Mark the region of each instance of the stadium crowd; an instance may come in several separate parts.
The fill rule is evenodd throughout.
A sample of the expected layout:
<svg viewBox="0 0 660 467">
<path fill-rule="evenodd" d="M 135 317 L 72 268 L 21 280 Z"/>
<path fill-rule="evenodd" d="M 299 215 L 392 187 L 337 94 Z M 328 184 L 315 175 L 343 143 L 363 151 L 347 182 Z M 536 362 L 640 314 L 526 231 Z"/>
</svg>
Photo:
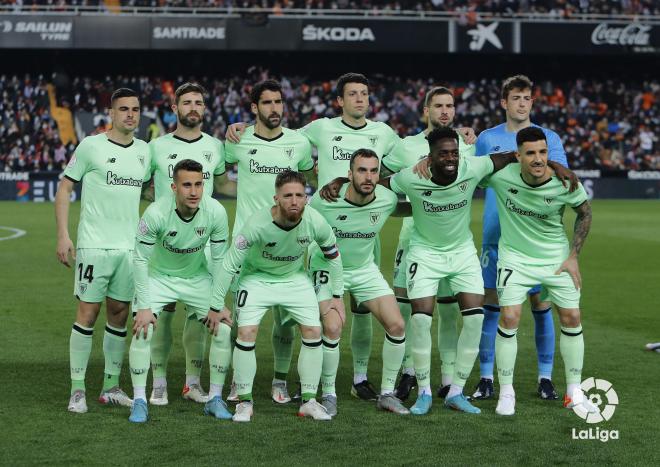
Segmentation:
<svg viewBox="0 0 660 467">
<path fill-rule="evenodd" d="M 535 85 L 532 121 L 552 129 L 562 137 L 571 168 L 613 170 L 660 170 L 660 115 L 657 104 L 660 98 L 660 81 L 624 82 L 616 79 L 601 81 L 579 79 L 565 82 L 540 82 Z M 73 144 L 63 145 L 60 141 L 56 123 L 50 113 L 45 77 L 41 76 L 4 76 L 0 77 L 0 171 L 61 171 L 75 149 Z M 502 122 L 505 118 L 499 105 L 500 83 L 495 80 L 475 80 L 466 82 L 438 83 L 429 78 L 407 79 L 374 75 L 372 80 L 370 119 L 389 123 L 402 136 L 418 133 L 426 125 L 420 120 L 423 98 L 429 88 L 437 84 L 447 84 L 454 88 L 456 98 L 456 124 L 473 128 L 477 133 Z M 91 133 L 105 130 L 108 120 L 105 112 L 113 89 L 127 86 L 139 92 L 143 109 L 143 124 L 149 125 L 148 139 L 175 130 L 176 118 L 169 107 L 175 87 L 186 80 L 181 76 L 174 80 L 143 76 L 117 76 L 99 80 L 89 77 L 74 77 L 66 87 L 58 87 L 58 101 L 74 113 L 84 111 L 93 114 L 96 127 Z M 222 139 L 228 124 L 240 121 L 251 121 L 249 93 L 252 84 L 268 77 L 268 70 L 252 68 L 243 75 L 220 79 L 203 78 L 198 81 L 210 92 L 204 130 Z M 311 81 L 301 75 L 281 78 L 287 106 L 285 127 L 298 128 L 317 118 L 338 116 L 333 81 Z"/>
<path fill-rule="evenodd" d="M 400 11 L 425 11 L 465 13 L 480 13 L 498 15 L 507 15 L 518 13 L 540 14 L 560 18 L 569 18 L 575 14 L 640 15 L 660 15 L 660 4 L 654 0 L 121 0 L 121 5 L 125 7 L 162 8 L 251 8 L 267 10 L 276 15 L 286 9 L 369 10 L 381 14 L 394 14 Z M 67 5 L 105 8 L 103 0 L 0 0 L 0 5 L 63 7 Z"/>
</svg>

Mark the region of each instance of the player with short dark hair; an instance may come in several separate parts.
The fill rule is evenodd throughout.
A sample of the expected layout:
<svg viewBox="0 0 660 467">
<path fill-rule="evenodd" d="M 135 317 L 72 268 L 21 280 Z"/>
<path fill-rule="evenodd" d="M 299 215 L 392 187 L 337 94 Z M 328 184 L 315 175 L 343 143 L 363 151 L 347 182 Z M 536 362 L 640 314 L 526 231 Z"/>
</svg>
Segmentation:
<svg viewBox="0 0 660 467">
<path fill-rule="evenodd" d="M 129 358 L 134 394 L 134 401 L 129 420 L 136 423 L 147 422 L 146 383 L 151 360 L 151 343 L 153 332 L 163 309 L 169 303 L 180 301 L 186 305 L 188 321 L 195 320 L 202 326 L 206 325 L 213 334 L 209 355 L 210 377 L 210 396 L 205 406 L 205 413 L 221 419 L 232 418 L 222 398 L 222 388 L 231 357 L 230 329 L 232 315 L 224 308 L 210 309 L 212 282 L 218 279 L 218 271 L 227 247 L 228 221 L 225 209 L 211 197 L 204 195 L 203 165 L 197 161 L 185 159 L 176 163 L 172 172 L 171 195 L 161 197 L 147 208 L 139 222 L 135 243 L 134 267 L 135 271 L 135 286 L 133 339 L 130 347 Z M 211 260 L 207 265 L 205 249 L 210 242 Z"/>
<path fill-rule="evenodd" d="M 132 401 L 119 387 L 119 379 L 125 347 L 126 323 L 130 301 L 133 297 L 133 270 L 131 259 L 135 226 L 139 218 L 139 202 L 142 185 L 149 177 L 150 154 L 146 143 L 133 137 L 140 121 L 140 104 L 136 93 L 125 87 L 113 92 L 109 112 L 113 127 L 108 132 L 83 138 L 65 170 L 55 198 L 55 209 L 57 225 L 57 256 L 60 262 L 69 267 L 69 253 L 75 261 L 75 277 L 74 294 L 79 301 L 78 308 L 70 339 L 71 395 L 68 408 L 70 412 L 83 413 L 87 411 L 85 384 L 85 375 L 92 347 L 93 328 L 100 312 L 101 304 L 105 299 L 107 319 L 104 336 L 105 376 L 99 401 L 104 404 L 131 405 Z M 74 185 L 82 181 L 81 213 L 75 250 L 68 232 L 69 204 Z"/>
<path fill-rule="evenodd" d="M 572 192 L 553 177 L 554 173 L 548 165 L 548 144 L 545 132 L 539 127 L 526 127 L 516 134 L 518 163 L 512 164 L 490 177 L 487 182 L 495 194 L 502 232 L 500 239 L 496 283 L 501 312 L 495 345 L 495 350 L 500 391 L 496 412 L 500 415 L 513 415 L 515 411 L 515 393 L 513 387 L 513 378 L 517 349 L 517 330 L 523 304 L 529 289 L 538 284 L 542 285 L 541 300 L 554 303 L 561 323 L 560 350 L 564 362 L 567 387 L 564 403 L 567 408 L 582 404 L 588 413 L 597 409 L 585 399 L 580 386 L 584 354 L 584 347 L 579 304 L 582 281 L 578 264 L 578 258 L 590 228 L 592 216 L 587 194 L 581 184 Z M 570 247 L 565 233 L 562 217 L 566 206 L 572 207 L 576 212 L 573 241 Z"/>
</svg>

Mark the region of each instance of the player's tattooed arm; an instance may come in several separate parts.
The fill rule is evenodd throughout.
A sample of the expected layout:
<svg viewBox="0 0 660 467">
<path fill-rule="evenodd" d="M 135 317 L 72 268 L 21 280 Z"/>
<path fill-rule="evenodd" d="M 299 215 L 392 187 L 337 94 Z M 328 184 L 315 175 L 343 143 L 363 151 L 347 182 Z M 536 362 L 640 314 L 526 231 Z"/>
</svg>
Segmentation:
<svg viewBox="0 0 660 467">
<path fill-rule="evenodd" d="M 141 198 L 147 201 L 153 202 L 155 199 L 153 180 L 153 178 L 148 181 L 143 183 L 142 187 Z"/>
<path fill-rule="evenodd" d="M 511 151 L 504 152 L 491 154 L 490 153 L 490 157 L 493 163 L 494 167 L 493 173 L 494 173 L 502 169 L 511 163 L 517 162 L 516 153 L 517 152 Z"/>
<path fill-rule="evenodd" d="M 340 190 L 343 185 L 350 180 L 346 177 L 337 177 L 327 184 L 322 187 L 319 193 L 320 197 L 325 200 L 330 202 L 334 202 L 338 199 Z"/>
<path fill-rule="evenodd" d="M 315 167 L 313 168 L 302 172 L 305 178 L 306 182 L 306 184 L 313 187 L 314 188 L 318 188 L 318 176 Z"/>
<path fill-rule="evenodd" d="M 592 220 L 592 210 L 589 202 L 586 201 L 574 209 L 577 214 L 574 227 L 574 234 L 572 244 L 571 254 L 576 256 L 580 253 L 590 229 Z"/>
<path fill-rule="evenodd" d="M 558 162 L 548 160 L 547 164 L 550 168 L 554 170 L 556 176 L 561 182 L 564 187 L 566 187 L 566 181 L 570 182 L 569 183 L 569 192 L 573 192 L 577 189 L 579 181 L 578 177 L 575 173 Z"/>
<path fill-rule="evenodd" d="M 227 174 L 227 171 L 221 175 L 215 175 L 213 183 L 214 188 L 214 192 L 228 196 L 236 197 L 237 191 L 237 185 L 236 181 L 230 180 Z"/>
</svg>

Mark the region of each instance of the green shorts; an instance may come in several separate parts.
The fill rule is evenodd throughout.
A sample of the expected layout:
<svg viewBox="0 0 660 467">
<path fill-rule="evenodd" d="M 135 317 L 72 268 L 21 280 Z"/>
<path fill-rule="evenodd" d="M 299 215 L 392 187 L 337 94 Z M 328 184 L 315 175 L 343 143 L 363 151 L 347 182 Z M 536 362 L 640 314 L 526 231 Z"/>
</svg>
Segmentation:
<svg viewBox="0 0 660 467">
<path fill-rule="evenodd" d="M 469 245 L 450 253 L 444 253 L 438 252 L 422 245 L 410 245 L 406 262 L 406 273 L 408 297 L 414 299 L 437 295 L 440 280 L 446 279 L 450 288 L 450 297 L 462 292 L 483 295 L 484 290 L 480 264 L 474 244 Z"/>
<path fill-rule="evenodd" d="M 527 298 L 527 294 L 530 288 L 541 283 L 541 300 L 551 302 L 563 308 L 579 308 L 580 296 L 580 291 L 576 289 L 571 277 L 567 272 L 563 272 L 559 275 L 555 275 L 555 271 L 559 268 L 560 264 L 550 265 L 523 265 L 499 260 L 497 266 L 497 292 L 500 306 L 516 305 L 524 303 Z"/>
<path fill-rule="evenodd" d="M 239 327 L 246 326 L 258 326 L 268 310 L 274 307 L 279 307 L 281 314 L 281 323 L 286 324 L 289 320 L 299 324 L 312 327 L 321 325 L 318 305 L 312 282 L 306 274 L 302 273 L 292 277 L 291 281 L 279 282 L 271 282 L 249 275 L 238 280 L 238 290 L 235 296 L 236 321 Z"/>
<path fill-rule="evenodd" d="M 376 264 L 373 263 L 362 268 L 351 270 L 344 269 L 343 274 L 344 290 L 352 295 L 358 304 L 377 298 L 388 295 L 393 295 L 393 291 L 389 286 Z M 316 294 L 317 299 L 319 302 L 332 299 L 332 294 L 328 271 L 322 269 L 323 265 L 315 263 L 313 260 L 310 269 L 310 273 Z"/>
<path fill-rule="evenodd" d="M 406 263 L 409 247 L 409 240 L 401 240 L 397 246 L 396 255 L 395 253 L 394 263 L 393 286 L 396 287 L 405 289 L 407 288 L 406 281 L 406 269 L 407 271 Z M 437 297 L 451 297 L 454 295 L 451 290 L 449 283 L 447 279 L 440 279 L 437 290 Z"/>
<path fill-rule="evenodd" d="M 74 295 L 81 301 L 92 303 L 102 302 L 106 297 L 125 302 L 130 302 L 134 294 L 133 271 L 133 250 L 105 249 L 86 249 L 76 249 Z"/>
<path fill-rule="evenodd" d="M 197 319 L 203 319 L 207 317 L 210 307 L 210 302 L 212 290 L 212 279 L 210 275 L 202 275 L 189 278 L 183 278 L 158 274 L 154 274 L 149 276 L 149 289 L 151 300 L 151 310 L 157 316 L 160 314 L 164 306 L 173 302 L 180 302 L 185 303 L 188 317 L 196 316 Z"/>
</svg>

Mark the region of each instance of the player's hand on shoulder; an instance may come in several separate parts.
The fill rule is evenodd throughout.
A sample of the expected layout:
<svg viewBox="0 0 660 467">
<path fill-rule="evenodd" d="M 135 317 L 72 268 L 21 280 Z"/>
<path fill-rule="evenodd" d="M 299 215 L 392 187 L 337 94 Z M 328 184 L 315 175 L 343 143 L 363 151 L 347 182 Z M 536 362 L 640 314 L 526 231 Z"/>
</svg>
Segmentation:
<svg viewBox="0 0 660 467">
<path fill-rule="evenodd" d="M 327 310 L 335 310 L 338 314 L 341 320 L 342 324 L 345 324 L 345 308 L 343 298 L 337 298 L 333 297 Z"/>
<path fill-rule="evenodd" d="M 339 196 L 339 192 L 345 180 L 342 176 L 334 179 L 330 182 L 321 188 L 319 194 L 321 198 L 329 202 L 336 202 Z"/>
<path fill-rule="evenodd" d="M 427 157 L 423 157 L 425 158 L 420 159 L 418 163 L 413 167 L 413 173 L 417 174 L 419 178 L 427 179 L 431 179 L 432 174 L 430 170 L 430 159 Z"/>
<path fill-rule="evenodd" d="M 238 122 L 228 126 L 225 136 L 226 140 L 233 143 L 240 143 L 241 136 L 247 126 L 247 124 L 243 122 Z"/>
<path fill-rule="evenodd" d="M 133 335 L 139 337 L 141 333 L 146 340 L 150 324 L 152 324 L 155 330 L 157 321 L 150 308 L 146 309 L 139 309 L 136 314 L 134 319 L 133 326 Z"/>
<path fill-rule="evenodd" d="M 569 169 L 560 164 L 556 163 L 551 165 L 551 167 L 555 172 L 556 177 L 560 180 L 563 186 L 565 187 L 567 186 L 566 182 L 568 181 L 569 185 L 569 192 L 574 192 L 578 187 L 579 179 L 575 173 Z"/>
<path fill-rule="evenodd" d="M 75 262 L 75 249 L 73 243 L 70 238 L 64 238 L 58 239 L 56 254 L 59 261 L 67 267 L 70 267 L 69 260 L 69 253 Z"/>
<path fill-rule="evenodd" d="M 477 139 L 476 133 L 475 132 L 472 128 L 468 127 L 461 127 L 457 129 L 457 131 L 462 138 L 465 144 L 470 145 L 475 144 Z"/>
<path fill-rule="evenodd" d="M 581 278 L 578 261 L 576 255 L 570 255 L 560 266 L 558 270 L 555 273 L 555 275 L 560 275 L 563 271 L 568 272 L 572 279 L 575 286 L 576 290 L 581 290 Z"/>
</svg>

